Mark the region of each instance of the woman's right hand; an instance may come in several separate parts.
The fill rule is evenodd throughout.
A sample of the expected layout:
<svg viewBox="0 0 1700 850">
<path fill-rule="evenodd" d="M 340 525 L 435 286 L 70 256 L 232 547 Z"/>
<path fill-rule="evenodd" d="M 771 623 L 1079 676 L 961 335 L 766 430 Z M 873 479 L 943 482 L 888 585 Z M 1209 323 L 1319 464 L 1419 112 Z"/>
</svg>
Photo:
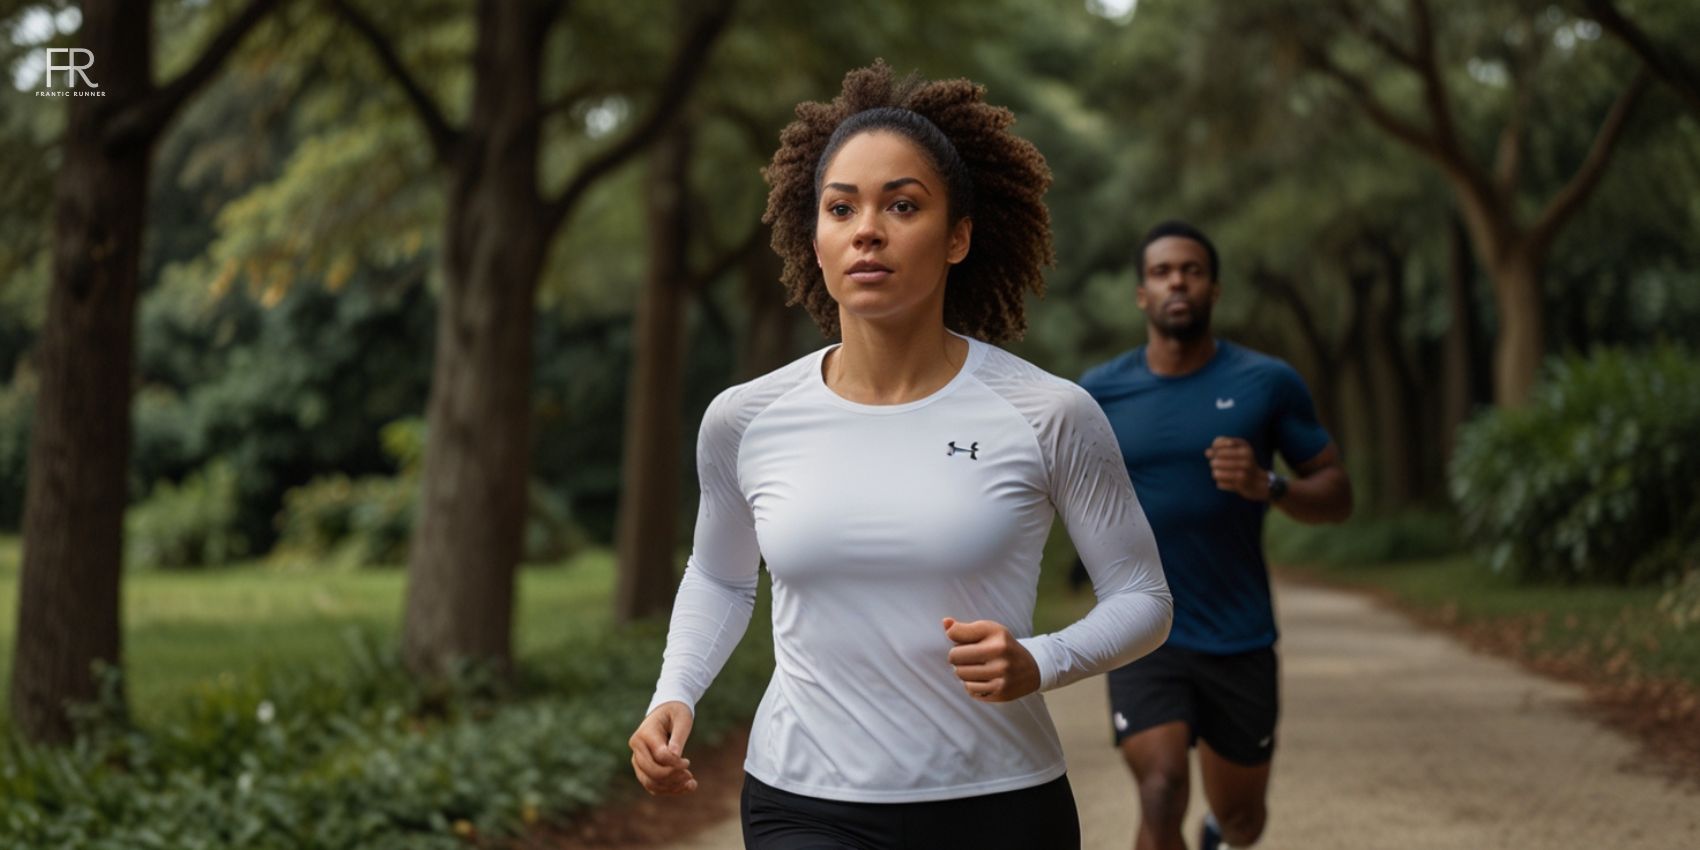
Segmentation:
<svg viewBox="0 0 1700 850">
<path fill-rule="evenodd" d="M 689 769 L 690 762 L 681 755 L 693 724 L 693 714 L 683 702 L 671 701 L 658 706 L 643 721 L 628 742 L 633 753 L 632 764 L 639 781 L 650 795 L 678 795 L 696 790 L 698 784 Z"/>
</svg>

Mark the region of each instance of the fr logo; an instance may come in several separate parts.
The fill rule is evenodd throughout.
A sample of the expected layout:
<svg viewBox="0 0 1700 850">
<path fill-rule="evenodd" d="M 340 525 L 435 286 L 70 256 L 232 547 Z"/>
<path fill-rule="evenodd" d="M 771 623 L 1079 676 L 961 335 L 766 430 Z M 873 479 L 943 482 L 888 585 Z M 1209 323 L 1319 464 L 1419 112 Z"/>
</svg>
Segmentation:
<svg viewBox="0 0 1700 850">
<path fill-rule="evenodd" d="M 948 451 L 947 456 L 954 456 L 960 453 L 964 453 L 968 454 L 971 460 L 977 460 L 978 442 L 974 442 L 968 447 L 959 447 L 954 440 L 948 443 Z"/>
<path fill-rule="evenodd" d="M 1225 410 L 1233 408 L 1235 405 L 1235 400 L 1232 398 L 1222 399 L 1224 398 L 1217 398 L 1215 402 L 1216 408 L 1219 410 Z"/>
<path fill-rule="evenodd" d="M 81 78 L 85 86 L 98 89 L 99 85 L 92 82 L 84 72 L 94 65 L 93 51 L 85 48 L 48 48 L 46 66 L 46 86 L 52 89 L 55 70 L 64 72 L 70 88 L 77 88 L 77 78 Z M 55 57 L 61 54 L 67 54 L 65 64 L 60 64 Z"/>
</svg>

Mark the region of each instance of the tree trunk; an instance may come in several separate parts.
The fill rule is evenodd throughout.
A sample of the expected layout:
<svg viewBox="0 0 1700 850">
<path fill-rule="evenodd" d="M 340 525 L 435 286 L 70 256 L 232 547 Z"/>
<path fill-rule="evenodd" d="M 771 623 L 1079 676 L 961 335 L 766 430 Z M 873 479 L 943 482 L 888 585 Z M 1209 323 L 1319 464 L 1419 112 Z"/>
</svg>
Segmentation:
<svg viewBox="0 0 1700 850">
<path fill-rule="evenodd" d="M 1348 273 L 1348 283 L 1350 296 L 1349 325 L 1343 344 L 1345 359 L 1350 365 L 1357 385 L 1358 411 L 1356 433 L 1360 438 L 1354 450 L 1360 452 L 1370 451 L 1369 457 L 1382 458 L 1386 449 L 1384 445 L 1382 392 L 1378 386 L 1377 365 L 1368 338 L 1374 328 L 1372 302 L 1374 279 L 1372 274 L 1360 271 Z M 1386 479 L 1391 472 L 1383 461 L 1360 466 L 1367 472 L 1364 492 L 1371 494 L 1371 507 L 1378 511 L 1385 508 Z"/>
<path fill-rule="evenodd" d="M 1449 321 L 1444 341 L 1442 392 L 1443 417 L 1441 438 L 1444 461 L 1449 464 L 1457 446 L 1458 430 L 1468 420 L 1478 405 L 1492 398 L 1484 399 L 1483 389 L 1488 382 L 1481 380 L 1482 339 L 1475 307 L 1475 269 L 1468 239 L 1462 222 L 1454 215 L 1449 219 L 1448 230 L 1449 267 L 1446 282 Z"/>
<path fill-rule="evenodd" d="M 73 733 L 65 707 L 97 697 L 93 664 L 121 665 L 120 595 L 123 515 L 126 503 L 134 323 L 152 139 L 118 148 L 105 141 L 113 115 L 147 95 L 151 78 L 151 11 L 148 3 L 88 3 L 78 42 L 93 52 L 97 66 L 88 73 L 103 97 L 70 97 L 61 168 L 56 183 L 53 223 L 53 283 L 37 356 L 41 377 L 32 430 L 11 696 L 12 721 L 28 739 L 64 743 Z"/>
<path fill-rule="evenodd" d="M 1525 406 L 1538 376 L 1544 352 L 1544 318 L 1541 294 L 1539 259 L 1520 251 L 1511 253 L 1495 265 L 1493 273 L 1499 307 L 1498 326 L 1494 363 L 1494 395 L 1496 406 L 1514 408 Z"/>
<path fill-rule="evenodd" d="M 536 186 L 539 145 L 538 94 L 544 27 L 536 26 L 525 3 L 480 3 L 472 119 L 452 159 L 452 193 L 445 223 L 445 285 L 439 312 L 419 515 L 411 542 L 404 627 L 404 655 L 415 673 L 437 674 L 455 658 L 475 658 L 506 667 L 511 661 L 511 626 L 516 566 L 521 556 L 530 452 L 535 291 L 549 237 Z"/>
<path fill-rule="evenodd" d="M 770 228 L 764 224 L 760 246 L 746 257 L 742 267 L 744 298 L 748 323 L 739 354 L 738 380 L 745 381 L 758 377 L 782 366 L 794 359 L 797 316 L 785 303 L 786 292 L 780 281 L 782 264 L 777 254 L 768 248 Z"/>
<path fill-rule="evenodd" d="M 1387 508 L 1408 508 L 1432 493 L 1431 482 L 1439 480 L 1430 474 L 1433 437 L 1427 432 L 1422 397 L 1415 371 L 1407 353 L 1403 323 L 1406 302 L 1404 256 L 1392 245 L 1381 238 L 1376 245 L 1386 286 L 1376 343 L 1388 379 L 1382 395 L 1385 414 L 1381 417 L 1385 444 L 1381 454 L 1397 473 L 1388 483 Z"/>
<path fill-rule="evenodd" d="M 1323 425 L 1336 440 L 1344 439 L 1344 407 L 1340 389 L 1341 358 L 1323 335 L 1315 315 L 1291 278 L 1259 267 L 1251 274 L 1251 284 L 1260 292 L 1285 304 L 1293 313 L 1300 336 L 1310 359 L 1311 370 L 1307 377 L 1314 390 L 1318 416 Z"/>
<path fill-rule="evenodd" d="M 652 177 L 649 190 L 650 269 L 638 309 L 625 431 L 617 540 L 619 568 L 615 605 L 616 621 L 627 622 L 663 614 L 669 609 L 674 587 L 674 566 L 678 506 L 682 389 L 685 347 L 684 315 L 688 292 L 687 250 L 689 237 L 688 172 L 691 149 L 688 127 L 679 125 L 665 135 L 654 152 Z"/>
</svg>

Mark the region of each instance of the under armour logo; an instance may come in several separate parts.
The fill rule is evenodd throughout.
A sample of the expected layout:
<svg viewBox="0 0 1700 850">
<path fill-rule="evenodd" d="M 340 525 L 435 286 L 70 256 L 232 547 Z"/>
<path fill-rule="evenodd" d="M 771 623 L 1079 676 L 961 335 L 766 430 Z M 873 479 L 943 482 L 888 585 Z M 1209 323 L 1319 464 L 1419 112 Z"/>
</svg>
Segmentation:
<svg viewBox="0 0 1700 850">
<path fill-rule="evenodd" d="M 967 453 L 971 460 L 977 460 L 978 442 L 973 442 L 970 446 L 965 448 L 957 446 L 955 441 L 949 441 L 948 446 L 949 450 L 947 456 L 954 456 L 959 453 Z"/>
<path fill-rule="evenodd" d="M 1225 410 L 1233 408 L 1235 405 L 1235 400 L 1232 398 L 1223 399 L 1218 397 L 1215 402 L 1216 408 L 1219 410 Z"/>
</svg>

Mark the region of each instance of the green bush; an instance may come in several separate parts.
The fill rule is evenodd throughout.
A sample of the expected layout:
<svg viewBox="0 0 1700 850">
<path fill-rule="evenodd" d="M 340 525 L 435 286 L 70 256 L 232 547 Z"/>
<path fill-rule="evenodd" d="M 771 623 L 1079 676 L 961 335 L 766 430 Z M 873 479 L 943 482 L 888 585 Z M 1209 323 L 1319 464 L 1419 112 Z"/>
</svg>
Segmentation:
<svg viewBox="0 0 1700 850">
<path fill-rule="evenodd" d="M 418 498 L 424 447 L 424 426 L 421 419 L 405 419 L 384 426 L 380 436 L 385 450 L 400 470 L 395 476 L 324 476 L 288 491 L 278 521 L 280 536 L 271 560 L 284 565 L 328 565 L 348 567 L 394 565 L 405 561 Z M 524 556 L 529 561 L 557 561 L 574 553 L 584 546 L 584 538 L 573 522 L 568 503 L 533 480 L 529 489 Z"/>
<path fill-rule="evenodd" d="M 75 746 L 65 751 L 0 741 L 0 846 L 76 848 L 459 848 L 470 835 L 486 840 L 514 836 L 539 819 L 564 824 L 585 808 L 632 788 L 625 741 L 646 705 L 659 664 L 663 632 L 653 624 L 599 634 L 580 633 L 506 685 L 473 668 L 426 688 L 407 678 L 395 656 L 365 640 L 352 641 L 352 671 L 324 669 L 305 673 L 267 674 L 209 684 L 172 722 L 152 732 L 126 727 L 93 711 Z M 763 617 L 758 615 L 747 638 L 701 704 L 690 747 L 700 751 L 753 714 L 773 662 Z"/>
<path fill-rule="evenodd" d="M 1508 571 L 1524 580 L 1643 583 L 1674 575 L 1700 543 L 1700 389 L 1700 358 L 1688 350 L 1668 345 L 1644 352 L 1603 349 L 1586 358 L 1568 358 L 1556 363 L 1524 409 L 1493 411 L 1464 427 L 1449 477 L 1466 535 L 1495 571 Z"/>
<path fill-rule="evenodd" d="M 1678 631 L 1700 628 L 1700 556 L 1696 556 L 1690 563 L 1684 575 L 1674 581 L 1659 600 L 1657 608 Z"/>
<path fill-rule="evenodd" d="M 221 565 L 242 558 L 249 553 L 248 541 L 238 526 L 237 475 L 233 465 L 220 457 L 175 485 L 168 481 L 158 482 L 148 499 L 130 510 L 126 520 L 126 542 L 130 565 L 141 567 L 201 567 Z"/>
<path fill-rule="evenodd" d="M 1430 559 L 1457 552 L 1459 542 L 1455 519 L 1448 514 L 1424 511 L 1410 511 L 1388 516 L 1358 516 L 1341 525 L 1312 525 L 1302 524 L 1278 512 L 1271 511 L 1267 523 L 1267 549 L 1270 559 L 1280 563 L 1347 567 Z"/>
</svg>

